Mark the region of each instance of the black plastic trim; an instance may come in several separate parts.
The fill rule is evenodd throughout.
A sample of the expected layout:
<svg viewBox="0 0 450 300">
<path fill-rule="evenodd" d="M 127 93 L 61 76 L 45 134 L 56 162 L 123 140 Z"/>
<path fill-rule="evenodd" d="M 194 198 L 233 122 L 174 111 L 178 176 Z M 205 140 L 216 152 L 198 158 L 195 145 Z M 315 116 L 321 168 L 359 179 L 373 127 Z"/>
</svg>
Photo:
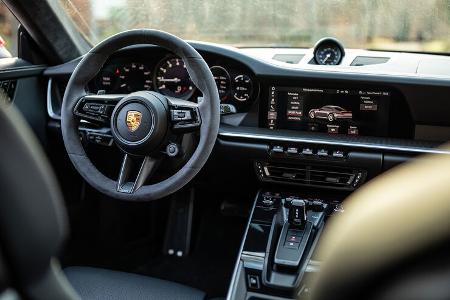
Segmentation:
<svg viewBox="0 0 450 300">
<path fill-rule="evenodd" d="M 400 152 L 420 154 L 430 153 L 433 154 L 450 154 L 450 151 L 436 148 L 440 144 L 426 142 L 422 142 L 411 140 L 385 138 L 365 137 L 352 137 L 340 135 L 330 136 L 326 134 L 303 132 L 288 130 L 279 130 L 275 131 L 262 128 L 238 127 L 227 126 L 221 125 L 219 132 L 219 139 L 235 141 L 243 141 L 256 143 L 260 142 L 267 143 L 299 143 L 315 145 L 323 145 L 341 147 L 345 147 L 355 149 L 384 151 L 391 152 Z"/>
<path fill-rule="evenodd" d="M 238 281 L 238 277 L 237 279 L 238 272 L 241 262 L 241 255 L 243 251 L 248 231 L 250 226 L 251 220 L 251 218 L 255 209 L 261 190 L 258 190 L 254 199 L 254 202 L 251 210 L 249 216 L 247 224 L 244 235 L 242 239 L 240 248 L 239 249 L 237 258 L 230 283 L 226 298 L 226 300 L 230 300 L 232 299 L 233 291 L 237 287 Z"/>
<path fill-rule="evenodd" d="M 21 78 L 38 76 L 42 74 L 47 67 L 44 65 L 27 65 L 28 63 L 19 59 L 6 59 L 8 60 L 12 60 L 10 64 L 4 65 L 6 64 L 0 64 L 0 80 L 7 79 L 16 79 Z"/>
</svg>

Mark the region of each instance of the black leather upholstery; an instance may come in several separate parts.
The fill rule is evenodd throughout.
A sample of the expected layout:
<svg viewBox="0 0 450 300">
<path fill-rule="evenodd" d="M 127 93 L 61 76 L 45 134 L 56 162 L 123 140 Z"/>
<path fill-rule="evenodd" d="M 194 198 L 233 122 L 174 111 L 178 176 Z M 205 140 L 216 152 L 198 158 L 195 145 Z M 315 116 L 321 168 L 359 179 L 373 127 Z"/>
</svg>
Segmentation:
<svg viewBox="0 0 450 300">
<path fill-rule="evenodd" d="M 59 253 L 61 245 L 68 233 L 68 222 L 59 186 L 42 149 L 21 114 L 16 111 L 13 106 L 7 106 L 0 102 L 0 136 L 2 140 L 0 151 L 0 242 L 1 254 L 5 262 L 3 273 L 3 277 L 8 273 L 8 284 L 19 291 L 26 299 L 52 299 L 73 300 L 78 298 L 65 279 L 61 274 L 58 263 L 53 257 Z"/>
<path fill-rule="evenodd" d="M 123 300 L 127 299 L 134 300 L 179 300 L 197 300 L 205 298 L 205 294 L 199 290 L 171 282 L 135 274 L 88 267 L 68 267 L 64 271 L 69 281 L 83 300 Z"/>
<path fill-rule="evenodd" d="M 76 300 L 80 299 L 64 275 L 55 256 L 59 253 L 62 244 L 68 233 L 68 225 L 66 212 L 57 180 L 41 147 L 23 118 L 12 106 L 6 106 L 0 103 L 0 134 L 2 141 L 0 148 L 0 264 L 0 287 L 11 287 L 19 292 L 24 299 L 45 300 Z M 72 267 L 66 272 L 70 280 L 83 299 L 149 299 L 174 300 L 181 299 L 196 300 L 204 298 L 204 294 L 200 291 L 174 283 L 132 274 L 90 268 Z"/>
</svg>

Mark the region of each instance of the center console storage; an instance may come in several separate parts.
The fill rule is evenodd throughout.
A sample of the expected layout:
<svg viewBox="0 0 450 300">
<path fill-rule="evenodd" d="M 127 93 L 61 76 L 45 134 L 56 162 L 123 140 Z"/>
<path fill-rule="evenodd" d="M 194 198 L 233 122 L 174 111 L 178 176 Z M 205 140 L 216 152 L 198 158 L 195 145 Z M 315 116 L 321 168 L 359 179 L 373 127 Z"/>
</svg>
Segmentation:
<svg viewBox="0 0 450 300">
<path fill-rule="evenodd" d="M 340 202 L 313 198 L 287 192 L 259 191 L 255 201 L 234 273 L 227 299 L 294 299 L 308 295 L 309 289 L 304 281 L 311 272 L 316 272 L 320 263 L 312 258 L 317 241 L 320 236 L 326 219 L 332 212 L 340 210 Z"/>
</svg>

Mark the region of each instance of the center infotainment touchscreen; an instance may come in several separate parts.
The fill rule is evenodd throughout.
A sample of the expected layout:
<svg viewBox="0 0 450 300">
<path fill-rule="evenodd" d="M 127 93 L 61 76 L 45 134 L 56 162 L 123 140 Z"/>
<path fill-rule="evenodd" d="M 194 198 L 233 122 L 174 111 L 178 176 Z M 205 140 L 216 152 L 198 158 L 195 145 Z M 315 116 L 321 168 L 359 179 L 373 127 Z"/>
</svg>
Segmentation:
<svg viewBox="0 0 450 300">
<path fill-rule="evenodd" d="M 319 88 L 295 87 L 281 87 L 271 86 L 269 90 L 269 99 L 267 117 L 267 125 L 269 129 L 290 129 L 333 134 L 339 134 L 373 136 L 388 136 L 389 107 L 390 92 L 386 91 L 374 90 L 333 89 Z"/>
</svg>

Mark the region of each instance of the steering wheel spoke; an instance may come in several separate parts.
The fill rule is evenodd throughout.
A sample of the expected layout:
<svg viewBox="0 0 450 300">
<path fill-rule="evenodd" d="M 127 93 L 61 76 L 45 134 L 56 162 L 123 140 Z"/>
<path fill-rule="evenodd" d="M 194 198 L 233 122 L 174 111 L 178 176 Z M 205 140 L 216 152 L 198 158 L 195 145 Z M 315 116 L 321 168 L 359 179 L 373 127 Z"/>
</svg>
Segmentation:
<svg viewBox="0 0 450 300">
<path fill-rule="evenodd" d="M 133 175 L 135 168 L 139 163 L 136 162 L 137 158 L 132 158 L 129 154 L 125 154 L 121 167 L 117 184 L 117 191 L 123 193 L 127 193 L 132 194 L 142 186 L 144 185 L 146 180 L 153 175 L 160 163 L 160 159 L 156 159 L 148 156 L 145 156 L 139 167 L 138 173 L 134 179 L 130 179 Z"/>
<path fill-rule="evenodd" d="M 118 102 L 126 96 L 125 94 L 109 94 L 107 95 L 86 95 L 80 98 L 75 106 L 73 113 L 77 116 L 86 120 L 98 123 L 105 125 L 109 125 L 110 118 L 114 108 Z"/>
<path fill-rule="evenodd" d="M 202 122 L 201 117 L 200 109 L 198 104 L 185 100 L 177 98 L 171 97 L 166 96 L 169 105 L 170 113 L 170 118 L 171 128 L 174 133 L 183 133 L 194 132 L 199 130 Z"/>
</svg>

